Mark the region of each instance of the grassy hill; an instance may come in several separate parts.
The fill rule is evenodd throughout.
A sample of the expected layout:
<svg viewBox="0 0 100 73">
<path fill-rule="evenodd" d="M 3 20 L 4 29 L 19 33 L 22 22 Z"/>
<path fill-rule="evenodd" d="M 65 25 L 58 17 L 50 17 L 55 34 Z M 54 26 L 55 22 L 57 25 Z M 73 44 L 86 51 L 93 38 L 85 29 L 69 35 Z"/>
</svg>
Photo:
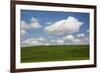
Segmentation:
<svg viewBox="0 0 100 73">
<path fill-rule="evenodd" d="M 21 61 L 22 63 L 33 62 L 40 62 L 55 61 L 61 61 L 76 60 L 85 60 L 89 59 L 89 45 L 53 45 L 51 46 L 38 46 L 26 47 L 22 47 L 21 50 Z"/>
</svg>

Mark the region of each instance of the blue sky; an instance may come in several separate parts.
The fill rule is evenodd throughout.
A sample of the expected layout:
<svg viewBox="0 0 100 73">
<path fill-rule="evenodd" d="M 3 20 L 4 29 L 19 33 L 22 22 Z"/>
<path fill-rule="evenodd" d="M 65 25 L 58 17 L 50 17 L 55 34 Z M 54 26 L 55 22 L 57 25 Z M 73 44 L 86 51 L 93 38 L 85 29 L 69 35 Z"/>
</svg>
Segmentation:
<svg viewBox="0 0 100 73">
<path fill-rule="evenodd" d="M 25 34 L 21 36 L 21 41 L 23 44 L 23 40 L 24 41 L 31 38 L 46 38 L 49 42 L 49 40 L 54 39 L 54 40 L 58 38 L 60 41 L 60 38 L 63 38 L 65 36 L 71 35 L 75 37 L 79 35 L 84 36 L 84 38 L 88 38 L 89 40 L 89 21 L 90 23 L 89 18 L 89 13 L 85 13 L 73 12 L 60 12 L 56 11 L 58 12 L 54 11 L 45 11 L 29 10 L 21 10 L 21 20 L 19 21 L 23 22 L 22 21 L 24 22 L 23 27 L 20 29 L 23 30 Z M 69 26 L 68 27 L 71 25 L 71 24 L 69 25 L 68 23 L 67 21 L 69 21 L 73 24 L 75 24 L 72 22 L 76 21 L 74 22 L 78 24 L 75 25 L 79 24 L 83 24 L 81 25 L 80 25 L 77 27 L 76 28 L 80 29 L 76 32 L 73 31 L 75 30 L 70 29 L 74 32 L 69 33 L 71 32 L 65 32 L 61 34 L 58 34 L 58 33 L 62 33 L 58 31 L 60 31 L 61 30 L 57 30 L 54 28 L 58 28 L 57 27 L 53 28 L 55 29 L 51 32 L 50 33 L 48 32 L 52 30 L 47 29 L 52 26 L 52 27 L 57 24 L 57 26 L 58 24 L 60 28 L 61 25 L 63 29 L 63 24 L 59 24 L 60 22 L 64 22 L 67 23 L 64 25 L 67 25 L 68 24 Z M 27 24 L 27 26 L 30 26 L 29 29 L 25 28 L 25 26 L 24 25 Z M 54 33 L 56 34 L 52 33 L 52 32 L 56 32 Z M 44 30 L 45 28 L 46 30 L 46 31 Z M 67 26 L 65 27 L 67 28 Z M 75 26 L 71 26 L 73 27 Z M 87 42 L 89 42 L 88 40 Z M 70 20 L 71 19 L 73 20 Z M 22 26 L 22 23 L 21 24 Z M 57 32 L 57 34 L 56 33 Z"/>
</svg>

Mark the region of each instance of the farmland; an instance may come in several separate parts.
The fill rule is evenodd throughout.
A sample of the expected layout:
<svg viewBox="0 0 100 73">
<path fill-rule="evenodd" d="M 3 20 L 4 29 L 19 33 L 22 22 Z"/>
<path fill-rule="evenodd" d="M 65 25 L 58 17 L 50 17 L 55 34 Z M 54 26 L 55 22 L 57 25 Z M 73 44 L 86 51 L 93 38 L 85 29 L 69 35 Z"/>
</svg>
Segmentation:
<svg viewBox="0 0 100 73">
<path fill-rule="evenodd" d="M 41 62 L 56 61 L 64 61 L 79 60 L 88 60 L 89 58 L 89 45 L 54 45 L 50 46 L 39 46 L 25 47 L 21 47 L 21 61 L 22 63 L 35 62 Z"/>
</svg>

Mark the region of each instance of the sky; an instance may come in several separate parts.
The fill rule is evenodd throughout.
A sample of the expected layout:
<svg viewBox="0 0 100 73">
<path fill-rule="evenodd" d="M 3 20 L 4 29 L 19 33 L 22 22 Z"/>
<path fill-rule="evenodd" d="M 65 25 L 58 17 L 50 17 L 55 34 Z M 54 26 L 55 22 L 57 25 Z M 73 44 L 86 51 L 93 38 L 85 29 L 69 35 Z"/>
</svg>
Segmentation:
<svg viewBox="0 0 100 73">
<path fill-rule="evenodd" d="M 22 47 L 29 46 L 34 46 L 47 45 L 45 46 L 50 45 L 85 45 L 89 44 L 89 21 L 90 23 L 89 13 L 84 13 L 80 12 L 82 13 L 76 12 L 69 12 L 53 11 L 47 11 L 31 10 L 21 10 L 21 16 L 20 23 L 21 29 L 20 33 L 21 37 L 21 45 Z"/>
</svg>

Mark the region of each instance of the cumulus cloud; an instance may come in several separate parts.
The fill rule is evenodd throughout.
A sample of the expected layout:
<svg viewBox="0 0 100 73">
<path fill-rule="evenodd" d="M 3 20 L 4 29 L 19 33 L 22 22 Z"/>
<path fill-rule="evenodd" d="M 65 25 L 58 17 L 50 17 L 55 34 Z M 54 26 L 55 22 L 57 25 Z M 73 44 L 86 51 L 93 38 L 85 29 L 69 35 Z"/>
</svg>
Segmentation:
<svg viewBox="0 0 100 73">
<path fill-rule="evenodd" d="M 40 41 L 44 41 L 46 40 L 42 37 L 39 37 L 38 40 Z"/>
<path fill-rule="evenodd" d="M 85 37 L 85 34 L 81 33 L 75 36 L 78 38 L 82 38 Z"/>
<path fill-rule="evenodd" d="M 78 38 L 71 34 L 69 35 L 67 35 L 64 37 L 53 39 L 55 38 L 50 39 L 42 37 L 32 38 L 27 39 L 21 42 L 22 47 L 33 46 L 37 46 L 46 45 L 44 46 L 53 45 L 88 45 L 89 43 L 89 37 Z"/>
<path fill-rule="evenodd" d="M 23 30 L 29 29 L 33 29 L 31 28 L 35 29 L 40 28 L 42 27 L 39 22 L 36 18 L 32 17 L 30 21 L 32 22 L 28 23 L 24 22 L 26 21 L 21 21 L 21 29 L 25 29 Z"/>
<path fill-rule="evenodd" d="M 45 47 L 46 46 L 52 45 L 49 43 L 44 43 Z"/>
<path fill-rule="evenodd" d="M 40 37 L 41 38 L 33 38 L 27 39 L 23 41 L 22 40 L 21 46 L 23 47 L 32 46 L 45 45 L 44 42 L 43 44 L 44 39 Z"/>
<path fill-rule="evenodd" d="M 26 21 L 21 21 L 21 25 L 20 23 L 21 27 L 21 36 L 22 36 L 27 33 L 25 32 L 30 29 L 37 29 L 42 27 L 39 23 L 39 22 L 36 18 L 32 17 L 31 20 L 31 22 L 29 23 L 24 22 Z"/>
<path fill-rule="evenodd" d="M 49 33 L 50 34 L 62 34 L 71 33 L 78 32 L 80 28 L 80 26 L 84 23 L 82 22 L 81 22 L 77 19 L 74 17 L 70 16 L 66 19 L 64 19 L 57 21 L 53 24 L 49 25 L 44 28 L 45 32 Z"/>
<path fill-rule="evenodd" d="M 90 41 L 88 37 L 86 37 L 82 39 L 85 43 L 85 44 L 89 44 L 90 42 L 88 41 Z"/>
<path fill-rule="evenodd" d="M 46 40 L 42 37 L 37 37 L 39 38 L 33 38 L 27 39 L 30 41 L 44 41 Z"/>
<path fill-rule="evenodd" d="M 35 29 L 43 27 L 39 24 L 39 22 L 36 18 L 32 17 L 31 19 L 31 23 L 30 26 Z"/>
<path fill-rule="evenodd" d="M 69 35 L 67 35 L 61 38 L 65 41 L 64 44 L 67 45 L 88 45 L 89 43 L 89 37 L 86 37 L 84 33 L 79 33 L 81 34 L 78 34 L 75 36 L 71 34 Z"/>
<path fill-rule="evenodd" d="M 53 39 L 52 41 L 51 39 L 51 42 L 55 42 L 57 41 Z"/>
<path fill-rule="evenodd" d="M 30 25 L 28 24 L 24 21 L 21 21 L 21 36 L 25 35 L 26 34 L 26 30 L 30 29 L 32 27 L 28 26 Z"/>
<path fill-rule="evenodd" d="M 82 39 L 74 39 L 72 42 L 73 45 L 88 45 L 89 44 L 89 40 L 86 40 L 89 38 L 84 38 Z"/>
<path fill-rule="evenodd" d="M 64 43 L 64 41 L 60 39 L 56 41 L 57 45 L 63 45 Z"/>
<path fill-rule="evenodd" d="M 35 40 L 31 41 L 30 40 L 26 40 L 22 42 L 21 46 L 23 47 L 34 46 L 41 45 L 43 44 Z"/>
<path fill-rule="evenodd" d="M 55 43 L 56 45 L 56 43 L 55 41 L 52 45 L 51 41 L 48 41 L 47 38 L 39 37 L 37 38 L 30 38 L 25 40 L 21 42 L 21 46 L 24 47 L 33 46 L 37 46 L 46 45 L 44 46 L 53 45 Z"/>
<path fill-rule="evenodd" d="M 26 31 L 25 30 L 21 30 L 21 36 L 25 35 L 26 33 Z"/>
<path fill-rule="evenodd" d="M 44 46 L 53 45 L 64 45 L 64 40 L 60 39 L 52 40 L 48 40 L 41 37 L 39 38 L 33 38 L 27 39 L 21 42 L 21 46 L 24 47 L 33 46 L 37 46 L 46 45 Z"/>
<path fill-rule="evenodd" d="M 68 35 L 62 38 L 65 40 L 74 40 L 75 39 L 73 35 Z"/>
<path fill-rule="evenodd" d="M 29 24 L 28 25 L 25 21 L 21 21 L 21 28 L 22 30 L 29 29 L 31 28 Z"/>
<path fill-rule="evenodd" d="M 72 43 L 75 44 L 82 44 L 82 41 L 79 39 L 74 39 Z"/>
<path fill-rule="evenodd" d="M 59 39 L 52 41 L 45 41 L 45 42 L 37 40 L 29 39 L 28 39 L 24 41 L 22 41 L 21 46 L 23 47 L 34 46 L 38 46 L 45 45 L 43 46 L 54 45 L 88 45 L 89 44 L 89 40 L 86 40 L 89 38 L 85 38 L 83 39 L 74 39 L 69 41 L 71 42 L 67 42 L 61 39 Z"/>
</svg>

